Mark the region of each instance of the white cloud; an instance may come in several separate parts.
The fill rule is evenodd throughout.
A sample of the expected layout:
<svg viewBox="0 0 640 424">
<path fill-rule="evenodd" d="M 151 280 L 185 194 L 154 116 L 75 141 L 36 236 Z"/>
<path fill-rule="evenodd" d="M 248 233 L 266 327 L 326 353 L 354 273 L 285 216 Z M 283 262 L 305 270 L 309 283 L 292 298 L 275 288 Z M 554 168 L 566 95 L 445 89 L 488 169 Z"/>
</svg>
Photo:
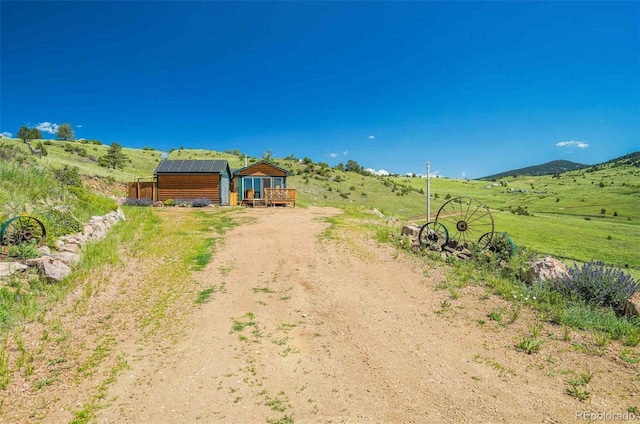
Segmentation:
<svg viewBox="0 0 640 424">
<path fill-rule="evenodd" d="M 375 175 L 380 176 L 387 176 L 391 174 L 387 171 L 383 169 L 379 170 L 376 170 L 372 168 L 366 168 L 365 170 Z"/>
<path fill-rule="evenodd" d="M 371 139 L 375 139 L 375 136 L 373 135 L 369 135 L 368 138 Z"/>
<path fill-rule="evenodd" d="M 462 172 L 462 177 L 465 178 L 466 178 L 466 173 L 464 172 Z"/>
<path fill-rule="evenodd" d="M 346 149 L 343 153 L 343 155 L 347 155 L 348 153 L 348 152 Z"/>
<path fill-rule="evenodd" d="M 338 154 L 336 153 L 331 153 L 330 156 L 332 158 L 334 158 L 338 156 Z"/>
<path fill-rule="evenodd" d="M 53 134 L 57 132 L 59 125 L 54 123 L 47 122 L 43 122 L 36 125 L 37 129 L 43 132 L 47 132 Z"/>
<path fill-rule="evenodd" d="M 585 142 L 581 141 L 563 141 L 556 143 L 556 146 L 561 147 L 577 147 L 583 149 L 589 147 L 589 144 Z"/>
<path fill-rule="evenodd" d="M 78 123 L 77 128 L 82 128 L 82 126 L 83 125 L 79 124 Z"/>
<path fill-rule="evenodd" d="M 12 133 L 6 131 L 1 133 L 2 137 L 12 138 L 10 137 L 12 137 Z"/>
</svg>

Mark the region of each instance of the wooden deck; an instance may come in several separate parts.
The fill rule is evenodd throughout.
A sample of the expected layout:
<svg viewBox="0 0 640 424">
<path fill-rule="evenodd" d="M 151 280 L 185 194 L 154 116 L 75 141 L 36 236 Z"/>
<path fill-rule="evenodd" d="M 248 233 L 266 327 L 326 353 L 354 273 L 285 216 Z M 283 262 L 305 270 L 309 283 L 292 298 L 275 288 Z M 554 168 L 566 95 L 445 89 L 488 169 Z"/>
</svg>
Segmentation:
<svg viewBox="0 0 640 424">
<path fill-rule="evenodd" d="M 289 206 L 295 207 L 296 201 L 297 193 L 295 188 L 264 188 L 266 206 L 273 206 L 278 205 Z"/>
<path fill-rule="evenodd" d="M 261 207 L 282 206 L 290 206 L 295 207 L 296 203 L 297 195 L 296 189 L 286 188 L 264 188 L 264 198 L 256 198 L 254 195 L 253 189 L 248 189 L 245 193 L 245 197 L 242 201 L 243 206 Z"/>
</svg>

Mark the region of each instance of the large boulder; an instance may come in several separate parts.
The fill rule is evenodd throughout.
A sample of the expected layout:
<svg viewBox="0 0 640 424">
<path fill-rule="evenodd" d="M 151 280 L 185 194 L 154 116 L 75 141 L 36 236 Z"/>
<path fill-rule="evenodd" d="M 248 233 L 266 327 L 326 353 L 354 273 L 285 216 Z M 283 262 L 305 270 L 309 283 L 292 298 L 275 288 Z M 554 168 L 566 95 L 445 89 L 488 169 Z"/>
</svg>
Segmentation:
<svg viewBox="0 0 640 424">
<path fill-rule="evenodd" d="M 412 225 L 407 225 L 402 228 L 402 232 L 401 233 L 402 235 L 411 237 L 415 239 L 417 239 L 420 229 L 419 227 Z"/>
<path fill-rule="evenodd" d="M 629 297 L 626 301 L 624 307 L 624 314 L 631 316 L 640 316 L 640 290 Z"/>
<path fill-rule="evenodd" d="M 126 219 L 125 215 L 122 209 L 121 210 L 120 206 L 116 212 L 116 216 L 117 214 L 118 221 L 125 221 Z"/>
<path fill-rule="evenodd" d="M 547 257 L 535 260 L 531 263 L 527 273 L 527 281 L 530 283 L 541 281 L 551 281 L 549 282 L 557 281 L 569 275 L 567 266 L 559 260 L 552 257 Z"/>
<path fill-rule="evenodd" d="M 23 271 L 27 269 L 27 266 L 18 262 L 0 262 L 0 277 L 5 277 L 13 275 L 15 273 Z"/>
<path fill-rule="evenodd" d="M 54 255 L 55 258 L 61 261 L 68 266 L 71 266 L 76 265 L 80 262 L 81 258 L 82 258 L 80 254 L 72 252 L 66 251 L 60 251 Z"/>
<path fill-rule="evenodd" d="M 47 257 L 33 259 L 28 261 L 29 265 L 36 266 L 41 274 L 49 281 L 61 281 L 71 273 L 71 268 L 60 260 L 48 257 Z"/>
</svg>

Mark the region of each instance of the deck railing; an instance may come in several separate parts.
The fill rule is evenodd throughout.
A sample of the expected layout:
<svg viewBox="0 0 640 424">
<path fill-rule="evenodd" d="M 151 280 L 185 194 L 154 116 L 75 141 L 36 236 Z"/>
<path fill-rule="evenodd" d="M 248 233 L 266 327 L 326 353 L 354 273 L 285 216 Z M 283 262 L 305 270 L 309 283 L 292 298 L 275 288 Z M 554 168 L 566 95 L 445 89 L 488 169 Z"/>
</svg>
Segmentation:
<svg viewBox="0 0 640 424">
<path fill-rule="evenodd" d="M 264 188 L 265 201 L 267 206 L 280 205 L 291 205 L 295 208 L 297 192 L 295 188 Z"/>
</svg>

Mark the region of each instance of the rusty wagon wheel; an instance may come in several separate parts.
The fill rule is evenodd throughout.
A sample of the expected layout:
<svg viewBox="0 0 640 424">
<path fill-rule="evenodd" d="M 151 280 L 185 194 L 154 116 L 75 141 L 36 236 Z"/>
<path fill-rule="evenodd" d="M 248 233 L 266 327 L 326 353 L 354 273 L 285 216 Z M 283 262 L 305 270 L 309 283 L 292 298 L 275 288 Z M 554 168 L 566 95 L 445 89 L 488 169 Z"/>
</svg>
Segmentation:
<svg viewBox="0 0 640 424">
<path fill-rule="evenodd" d="M 478 241 L 478 248 L 484 251 L 488 251 L 496 254 L 500 257 L 505 259 L 511 257 L 515 252 L 515 245 L 510 237 L 505 233 L 484 233 Z"/>
<path fill-rule="evenodd" d="M 419 232 L 418 239 L 421 247 L 425 247 L 430 250 L 439 251 L 448 243 L 449 239 L 448 231 L 444 225 L 436 222 L 429 222 L 422 226 Z"/>
<path fill-rule="evenodd" d="M 5 222 L 0 229 L 0 243 L 4 245 L 21 245 L 27 243 L 32 243 L 39 247 L 45 243 L 46 239 L 46 230 L 44 224 L 39 220 L 31 216 L 17 216 Z"/>
<path fill-rule="evenodd" d="M 442 224 L 449 230 L 449 240 L 447 245 L 456 249 L 463 249 L 469 247 L 470 244 L 475 242 L 482 234 L 494 232 L 494 221 L 489 209 L 487 206 L 472 198 L 462 197 L 457 197 L 446 202 L 439 210 L 436 217 L 435 222 Z"/>
</svg>

